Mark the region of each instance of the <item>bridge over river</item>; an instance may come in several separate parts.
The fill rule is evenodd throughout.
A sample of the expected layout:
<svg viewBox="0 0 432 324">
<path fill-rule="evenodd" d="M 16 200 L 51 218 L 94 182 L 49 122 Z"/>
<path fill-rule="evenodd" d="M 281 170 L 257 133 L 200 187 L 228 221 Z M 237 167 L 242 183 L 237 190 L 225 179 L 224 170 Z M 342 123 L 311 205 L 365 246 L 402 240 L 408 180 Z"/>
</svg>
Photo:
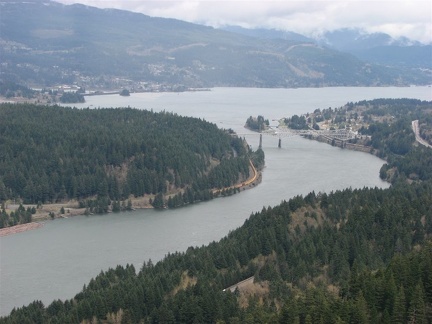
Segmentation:
<svg viewBox="0 0 432 324">
<path fill-rule="evenodd" d="M 262 136 L 270 136 L 279 137 L 278 146 L 281 147 L 282 138 L 287 137 L 298 136 L 302 136 L 316 139 L 320 138 L 327 142 L 337 142 L 339 146 L 343 146 L 346 141 L 356 138 L 357 134 L 351 131 L 346 129 L 330 130 L 314 130 L 316 129 L 298 130 L 292 129 L 285 127 L 271 127 L 261 132 L 255 134 L 260 135 L 260 147 L 262 147 Z M 235 134 L 239 136 L 248 135 L 252 135 L 249 133 L 247 134 Z"/>
</svg>

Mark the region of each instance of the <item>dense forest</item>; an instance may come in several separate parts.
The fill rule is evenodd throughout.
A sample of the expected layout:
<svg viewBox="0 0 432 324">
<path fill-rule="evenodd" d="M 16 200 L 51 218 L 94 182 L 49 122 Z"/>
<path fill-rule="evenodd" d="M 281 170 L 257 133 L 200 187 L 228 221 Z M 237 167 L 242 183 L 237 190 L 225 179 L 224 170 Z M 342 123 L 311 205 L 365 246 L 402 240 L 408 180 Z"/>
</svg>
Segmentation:
<svg viewBox="0 0 432 324">
<path fill-rule="evenodd" d="M 385 180 L 396 181 L 400 176 L 412 180 L 423 180 L 432 179 L 432 150 L 420 144 L 416 144 L 415 137 L 412 127 L 412 121 L 417 120 L 419 121 L 421 132 L 426 133 L 432 125 L 432 102 L 413 99 L 377 99 L 370 101 L 362 101 L 350 106 L 354 109 L 358 105 L 366 108 L 362 113 L 363 120 L 367 121 L 367 127 L 362 127 L 359 131 L 360 134 L 370 136 L 370 140 L 366 144 L 370 146 L 375 151 L 378 156 L 386 160 L 388 162 L 381 168 L 380 175 Z"/>
<path fill-rule="evenodd" d="M 4 96 L 5 98 L 20 97 L 28 98 L 33 98 L 35 95 L 36 91 L 33 90 L 25 86 L 20 85 L 10 81 L 4 80 L 0 80 L 0 96 Z"/>
<path fill-rule="evenodd" d="M 146 260 L 139 270 L 131 265 L 121 266 L 102 272 L 88 283 L 74 298 L 64 301 L 57 300 L 46 306 L 37 300 L 25 308 L 13 310 L 9 317 L 1 319 L 0 323 L 95 323 L 99 322 L 125 323 L 328 323 L 431 323 L 432 313 L 432 183 L 429 181 L 411 185 L 400 183 L 389 189 L 348 189 L 327 194 L 311 193 L 304 197 L 299 196 L 272 208 L 266 208 L 250 217 L 242 227 L 232 232 L 218 243 L 214 242 L 205 247 L 190 247 L 186 252 L 170 254 L 156 264 Z M 231 292 L 224 289 L 250 276 L 254 277 L 253 290 Z"/>
<path fill-rule="evenodd" d="M 139 270 L 132 265 L 119 266 L 102 272 L 83 287 L 82 291 L 72 298 L 64 301 L 56 300 L 48 306 L 37 300 L 25 307 L 13 310 L 9 316 L 0 319 L 1 323 L 256 323 L 432 323 L 432 181 L 427 173 L 419 173 L 416 180 L 408 180 L 400 170 L 389 189 L 368 188 L 322 193 L 312 192 L 305 196 L 297 196 L 274 207 L 268 207 L 250 216 L 243 226 L 231 232 L 221 240 L 202 247 L 189 247 L 186 252 L 169 254 L 161 261 L 155 264 L 150 260 L 144 262 Z M 428 164 L 430 151 L 415 146 L 408 151 L 414 150 L 419 163 Z M 393 136 L 390 132 L 376 147 L 382 152 L 390 152 Z M 247 287 L 227 288 L 247 278 L 253 278 Z M 399 154 L 400 161 L 414 162 L 414 157 L 408 154 Z M 371 122 L 369 128 L 373 129 L 375 124 Z M 389 125 L 398 125 L 398 120 Z M 395 153 L 387 153 L 389 158 Z"/>
<path fill-rule="evenodd" d="M 181 199 L 176 206 L 213 198 L 214 189 L 222 189 L 243 181 L 249 177 L 251 159 L 263 164 L 263 152 L 253 154 L 243 141 L 228 131 L 218 129 L 216 125 L 195 118 L 183 117 L 167 112 L 157 113 L 150 111 L 127 108 L 109 109 L 80 109 L 55 106 L 39 106 L 28 104 L 1 104 L 0 109 L 0 200 L 17 199 L 25 203 L 39 204 L 76 199 L 95 212 L 105 212 L 112 203 L 118 204 L 132 196 L 152 195 L 155 207 L 165 207 L 170 196 L 177 193 Z M 2 217 L 0 226 L 15 225 L 7 221 Z"/>
</svg>

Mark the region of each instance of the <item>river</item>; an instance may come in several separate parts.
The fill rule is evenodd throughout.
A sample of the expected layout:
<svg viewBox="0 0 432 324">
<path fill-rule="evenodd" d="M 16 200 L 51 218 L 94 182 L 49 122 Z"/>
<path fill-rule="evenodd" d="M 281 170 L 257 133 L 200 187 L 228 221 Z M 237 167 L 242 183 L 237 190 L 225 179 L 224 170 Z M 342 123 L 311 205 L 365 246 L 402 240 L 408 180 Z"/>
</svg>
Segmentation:
<svg viewBox="0 0 432 324">
<path fill-rule="evenodd" d="M 55 299 L 72 298 L 93 277 L 101 271 L 117 265 L 134 264 L 137 269 L 147 260 L 158 261 L 169 252 L 184 251 L 190 246 L 200 246 L 221 238 L 244 223 L 251 213 L 259 211 L 265 206 L 272 206 L 299 194 L 306 194 L 312 190 L 326 192 L 347 188 L 377 187 L 386 188 L 388 184 L 380 180 L 378 174 L 383 161 L 369 154 L 345 150 L 298 137 L 282 138 L 282 148 L 277 148 L 278 137 L 263 137 L 263 143 L 266 159 L 262 182 L 255 188 L 233 196 L 172 210 L 140 210 L 115 214 L 73 217 L 48 221 L 39 229 L 0 238 L 0 315 L 6 315 L 15 307 L 25 305 L 34 300 L 42 300 L 46 306 Z M 215 88 L 210 91 L 175 93 L 144 93 L 123 97 L 117 95 L 86 97 L 87 102 L 75 107 L 132 107 L 157 111 L 165 110 L 181 115 L 198 117 L 217 124 L 220 128 L 230 128 L 243 135 L 254 149 L 258 146 L 259 137 L 243 128 L 247 117 L 261 115 L 270 120 L 310 112 L 318 108 L 339 107 L 347 102 L 378 98 L 414 98 L 432 101 L 431 87 L 387 88 L 334 88 L 287 89 Z"/>
</svg>

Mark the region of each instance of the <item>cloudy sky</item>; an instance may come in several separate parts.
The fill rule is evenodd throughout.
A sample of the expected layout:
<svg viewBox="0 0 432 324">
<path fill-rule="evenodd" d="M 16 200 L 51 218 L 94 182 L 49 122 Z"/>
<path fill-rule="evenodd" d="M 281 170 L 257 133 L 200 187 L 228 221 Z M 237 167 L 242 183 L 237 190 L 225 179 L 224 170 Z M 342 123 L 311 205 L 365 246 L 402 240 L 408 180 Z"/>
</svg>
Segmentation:
<svg viewBox="0 0 432 324">
<path fill-rule="evenodd" d="M 259 27 L 293 31 L 309 36 L 318 35 L 324 31 L 348 27 L 355 27 L 363 29 L 368 32 L 385 32 L 396 38 L 403 36 L 426 43 L 432 43 L 432 1 L 416 0 L 313 0 L 293 1 L 289 0 L 259 1 L 233 0 L 228 1 L 202 0 L 179 0 L 175 1 L 165 0 L 117 0 L 56 0 L 62 3 L 69 4 L 77 2 L 92 6 L 103 8 L 114 8 L 143 13 L 150 16 L 172 18 L 217 27 L 225 25 L 238 25 L 248 28 Z"/>
</svg>

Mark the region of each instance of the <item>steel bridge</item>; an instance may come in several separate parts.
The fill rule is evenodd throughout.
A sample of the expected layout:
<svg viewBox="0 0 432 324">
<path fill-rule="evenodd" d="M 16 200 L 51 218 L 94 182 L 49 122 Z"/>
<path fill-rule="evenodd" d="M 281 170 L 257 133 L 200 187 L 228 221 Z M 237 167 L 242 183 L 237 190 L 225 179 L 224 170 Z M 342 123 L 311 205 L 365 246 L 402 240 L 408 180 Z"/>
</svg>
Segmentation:
<svg viewBox="0 0 432 324">
<path fill-rule="evenodd" d="M 346 129 L 332 130 L 316 130 L 312 129 L 304 130 L 296 130 L 285 127 L 272 127 L 264 131 L 260 134 L 282 137 L 301 136 L 310 136 L 315 137 L 322 136 L 344 141 L 355 138 L 356 134 L 351 131 Z"/>
<path fill-rule="evenodd" d="M 342 142 L 352 139 L 356 137 L 355 133 L 351 131 L 346 129 L 330 130 L 316 130 L 312 129 L 302 130 L 296 130 L 285 127 L 271 127 L 261 132 L 255 134 L 260 135 L 260 143 L 259 147 L 262 147 L 262 135 L 269 136 L 279 137 L 279 141 L 278 146 L 281 147 L 281 139 L 285 137 L 300 136 L 316 138 L 321 137 L 326 139 L 330 141 L 336 140 Z M 238 135 L 253 135 L 253 133 L 249 133 L 247 134 L 235 134 Z"/>
</svg>

